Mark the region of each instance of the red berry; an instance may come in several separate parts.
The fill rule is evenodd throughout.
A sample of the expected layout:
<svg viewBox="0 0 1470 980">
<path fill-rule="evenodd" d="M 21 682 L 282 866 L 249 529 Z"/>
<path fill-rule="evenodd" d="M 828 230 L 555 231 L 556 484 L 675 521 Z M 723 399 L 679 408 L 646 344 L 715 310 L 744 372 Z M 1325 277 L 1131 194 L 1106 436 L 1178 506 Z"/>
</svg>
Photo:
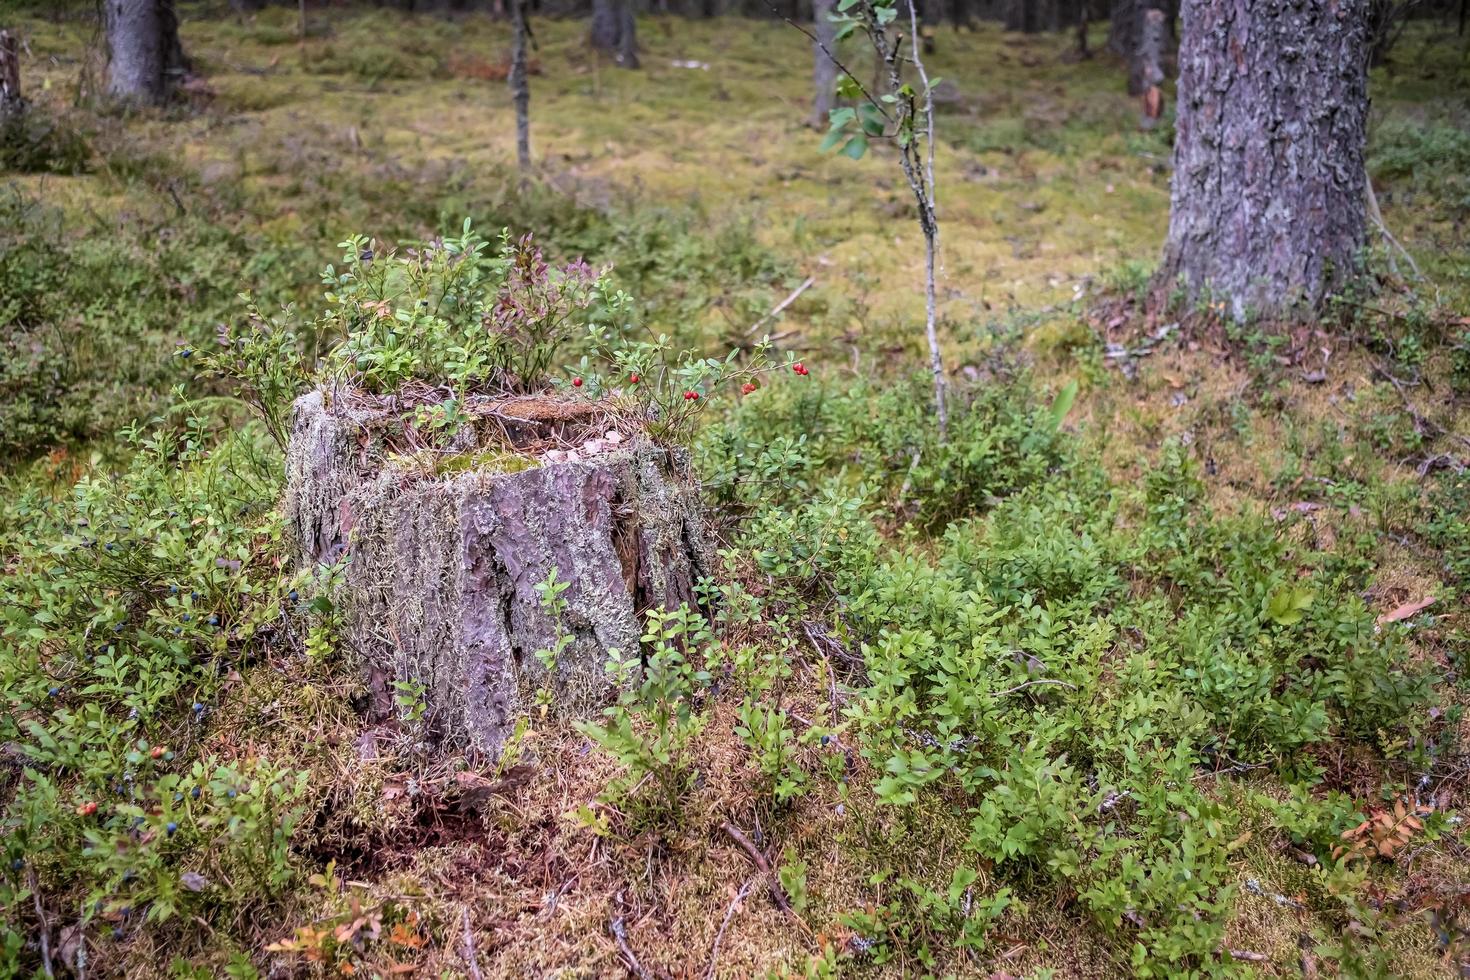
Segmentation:
<svg viewBox="0 0 1470 980">
<path fill-rule="evenodd" d="M 685 392 L 684 396 L 685 400 L 696 400 L 699 398 L 699 394 L 696 392 L 691 390 Z"/>
<path fill-rule="evenodd" d="M 797 375 L 804 376 L 808 375 L 809 372 L 802 362 L 797 362 L 793 364 L 792 369 Z"/>
<path fill-rule="evenodd" d="M 92 801 L 88 801 L 79 805 L 76 809 L 76 813 L 81 816 L 89 816 L 95 813 L 98 807 L 96 802 Z"/>
<path fill-rule="evenodd" d="M 636 373 L 631 374 L 629 379 L 631 384 L 637 384 L 640 380 L 640 376 Z"/>
<path fill-rule="evenodd" d="M 159 745 L 153 747 L 150 754 L 152 758 L 157 759 L 162 757 L 167 751 L 164 746 Z"/>
<path fill-rule="evenodd" d="M 581 387 L 583 384 L 583 380 L 579 377 L 573 379 L 572 383 L 574 387 Z"/>
<path fill-rule="evenodd" d="M 749 394 L 757 390 L 757 386 L 752 382 L 743 383 L 741 390 L 743 394 Z"/>
</svg>

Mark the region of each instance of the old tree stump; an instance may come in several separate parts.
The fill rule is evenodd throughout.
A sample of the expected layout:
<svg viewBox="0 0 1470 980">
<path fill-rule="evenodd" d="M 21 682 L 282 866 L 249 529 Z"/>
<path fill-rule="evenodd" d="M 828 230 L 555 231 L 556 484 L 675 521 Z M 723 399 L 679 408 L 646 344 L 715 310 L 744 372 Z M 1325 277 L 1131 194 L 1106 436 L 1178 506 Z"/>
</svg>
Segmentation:
<svg viewBox="0 0 1470 980">
<path fill-rule="evenodd" d="M 314 391 L 296 400 L 287 464 L 286 519 L 303 563 L 332 563 L 346 556 L 347 640 L 362 659 L 379 711 L 391 707 L 396 682 L 421 688 L 429 730 L 441 744 L 497 755 L 536 691 L 550 679 L 559 709 L 585 716 L 608 694 L 604 668 L 608 649 L 637 650 L 645 609 L 695 605 L 695 581 L 705 573 L 707 556 L 696 489 L 682 453 L 656 445 L 593 403 L 537 397 L 482 401 L 469 407 L 474 422 L 460 430 L 453 453 L 408 450 L 412 434 L 399 403 L 352 392 Z M 559 630 L 535 588 L 553 571 L 567 585 L 561 628 L 571 639 L 551 679 L 534 653 L 554 646 Z"/>
</svg>

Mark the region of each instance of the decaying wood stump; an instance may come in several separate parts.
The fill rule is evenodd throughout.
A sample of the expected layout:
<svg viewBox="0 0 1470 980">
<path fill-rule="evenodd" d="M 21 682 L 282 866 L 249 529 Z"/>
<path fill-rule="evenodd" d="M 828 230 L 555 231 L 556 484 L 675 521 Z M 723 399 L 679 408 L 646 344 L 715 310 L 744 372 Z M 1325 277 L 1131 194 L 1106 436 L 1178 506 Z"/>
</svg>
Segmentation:
<svg viewBox="0 0 1470 980">
<path fill-rule="evenodd" d="M 497 753 L 547 674 L 534 652 L 553 647 L 557 633 L 536 589 L 554 568 L 559 581 L 569 583 L 562 627 L 573 641 L 559 659 L 553 684 L 559 707 L 584 716 L 606 697 L 606 651 L 638 649 L 644 610 L 696 603 L 694 584 L 707 568 L 697 488 L 689 476 L 686 460 L 636 434 L 624 434 L 603 410 L 589 403 L 525 398 L 469 406 L 476 423 L 466 429 L 457 454 L 402 453 L 402 408 L 346 393 L 316 391 L 297 399 L 289 450 L 285 515 L 303 562 L 326 563 L 349 557 L 345 575 L 351 643 L 360 655 L 381 703 L 393 681 L 422 685 L 430 729 L 444 744 Z"/>
</svg>

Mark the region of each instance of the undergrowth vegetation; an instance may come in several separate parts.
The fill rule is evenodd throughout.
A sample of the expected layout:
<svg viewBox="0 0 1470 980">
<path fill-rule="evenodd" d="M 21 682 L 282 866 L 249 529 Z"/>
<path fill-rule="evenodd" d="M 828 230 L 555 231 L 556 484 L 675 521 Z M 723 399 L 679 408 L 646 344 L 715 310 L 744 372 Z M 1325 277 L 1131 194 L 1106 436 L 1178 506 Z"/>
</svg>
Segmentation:
<svg viewBox="0 0 1470 980">
<path fill-rule="evenodd" d="M 0 195 L 0 451 L 4 452 L 0 593 L 0 975 L 63 967 L 92 976 L 449 975 L 647 969 L 724 976 L 1452 975 L 1470 956 L 1470 865 L 1464 843 L 1470 486 L 1464 472 L 1468 378 L 1464 262 L 1464 106 L 1447 99 L 1420 125 L 1412 74 L 1374 80 L 1390 111 L 1374 126 L 1372 166 L 1390 222 L 1403 217 L 1428 280 L 1385 268 L 1377 294 L 1345 297 L 1342 322 L 1290 335 L 1193 311 L 1186 337 L 1137 322 L 1166 178 L 1140 163 L 1167 151 L 1166 135 L 1121 133 L 1132 104 L 1091 90 L 1117 66 L 1077 65 L 1057 89 L 1023 59 L 1060 52 L 1065 40 L 941 34 L 944 74 L 966 81 L 963 44 L 977 44 L 1014 83 L 945 109 L 946 220 L 976 232 L 953 249 L 944 327 L 957 361 L 948 441 L 932 425 L 929 378 L 909 375 L 911 268 L 861 254 L 891 237 L 888 188 L 824 162 L 768 110 L 768 79 L 699 72 L 687 122 L 770 155 L 733 166 L 657 137 L 687 91 L 591 74 L 565 25 L 547 25 L 548 99 L 568 109 L 567 167 L 524 189 L 498 161 L 459 162 L 460 30 L 426 18 L 389 45 L 397 15 L 321 16 L 299 59 L 268 60 L 297 40 L 286 9 L 236 22 L 184 23 L 191 45 L 263 64 L 258 87 L 221 56 L 211 121 L 243 128 L 177 153 L 181 121 L 98 119 L 41 165 L 67 192 L 27 175 Z M 343 628 L 342 566 L 298 569 L 278 508 L 293 395 L 335 381 L 390 399 L 412 388 L 439 392 L 413 423 L 447 446 L 459 399 L 517 391 L 618 399 L 692 458 L 723 548 L 696 606 L 648 613 L 640 650 L 609 653 L 615 693 L 600 716 L 564 719 L 545 694 L 497 761 L 434 750 L 415 685 L 397 685 L 384 723 Z M 570 159 L 641 94 L 664 185 L 628 191 L 619 153 Z M 760 24 L 735 30 L 742 59 L 787 72 L 806 43 Z M 731 203 L 766 186 L 799 217 L 780 227 Z M 394 83 L 422 85 L 442 110 L 413 130 Z M 715 36 L 694 24 L 689 50 L 720 61 Z M 37 50 L 62 49 L 63 29 L 38 25 Z M 1092 222 L 1093 199 L 1117 200 L 1117 222 Z M 837 195 L 877 194 L 877 207 L 833 208 Z M 361 105 L 371 97 L 387 122 L 370 129 Z M 751 108 L 734 137 L 727 102 Z"/>
</svg>

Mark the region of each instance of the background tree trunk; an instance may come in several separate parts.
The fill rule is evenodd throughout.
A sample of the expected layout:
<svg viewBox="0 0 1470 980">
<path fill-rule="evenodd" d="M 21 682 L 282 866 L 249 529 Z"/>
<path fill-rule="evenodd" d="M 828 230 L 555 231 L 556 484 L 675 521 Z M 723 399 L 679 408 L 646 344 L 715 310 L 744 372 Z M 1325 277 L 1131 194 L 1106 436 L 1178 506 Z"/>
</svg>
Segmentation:
<svg viewBox="0 0 1470 980">
<path fill-rule="evenodd" d="M 1109 27 L 1106 46 L 1109 51 L 1124 58 L 1131 58 L 1137 46 L 1136 34 L 1138 9 L 1142 0 L 1113 0 L 1111 5 Z"/>
<path fill-rule="evenodd" d="M 1253 313 L 1268 316 L 1320 310 L 1325 297 L 1351 277 L 1365 237 L 1364 158 L 1367 109 L 1367 0 L 1233 0 L 1187 0 L 1184 4 L 1170 224 L 1157 286 L 1164 291 L 1180 287 L 1188 303 L 1207 296 L 1225 301 L 1236 320 Z"/>
<path fill-rule="evenodd" d="M 592 15 L 590 41 L 593 48 L 609 55 L 616 55 L 618 48 L 620 8 L 621 0 L 592 0 Z"/>
<path fill-rule="evenodd" d="M 635 0 L 619 0 L 618 6 L 619 18 L 617 54 L 618 63 L 625 68 L 636 69 L 640 67 L 637 42 Z"/>
<path fill-rule="evenodd" d="M 835 92 L 838 70 L 832 56 L 836 55 L 836 25 L 829 19 L 834 7 L 834 0 L 814 0 L 814 70 L 813 74 L 814 90 L 812 125 L 819 130 L 828 127 L 829 115 L 835 104 Z"/>
<path fill-rule="evenodd" d="M 522 174 L 528 174 L 532 166 L 529 135 L 529 106 L 530 96 L 528 76 L 528 33 L 526 19 L 526 0 L 509 0 L 513 31 L 512 55 L 508 81 L 515 112 L 516 124 L 517 159 Z"/>
<path fill-rule="evenodd" d="M 123 101 L 146 104 L 160 104 L 182 79 L 188 68 L 188 62 L 179 39 L 177 20 L 171 0 L 104 0 L 104 19 L 108 51 L 107 92 L 110 97 Z"/>
<path fill-rule="evenodd" d="M 1138 9 L 1138 25 L 1134 32 L 1135 48 L 1130 54 L 1128 82 L 1128 94 L 1138 96 L 1145 94 L 1150 88 L 1163 82 L 1162 61 L 1165 27 L 1165 14 L 1155 3 L 1148 3 Z"/>
<path fill-rule="evenodd" d="M 943 16 L 943 0 L 910 0 L 910 2 L 918 3 L 921 17 L 922 53 L 927 54 L 934 54 L 936 49 L 936 33 Z"/>
<path fill-rule="evenodd" d="M 25 108 L 21 89 L 18 40 L 15 34 L 7 30 L 0 30 L 0 125 L 19 113 Z"/>
</svg>

